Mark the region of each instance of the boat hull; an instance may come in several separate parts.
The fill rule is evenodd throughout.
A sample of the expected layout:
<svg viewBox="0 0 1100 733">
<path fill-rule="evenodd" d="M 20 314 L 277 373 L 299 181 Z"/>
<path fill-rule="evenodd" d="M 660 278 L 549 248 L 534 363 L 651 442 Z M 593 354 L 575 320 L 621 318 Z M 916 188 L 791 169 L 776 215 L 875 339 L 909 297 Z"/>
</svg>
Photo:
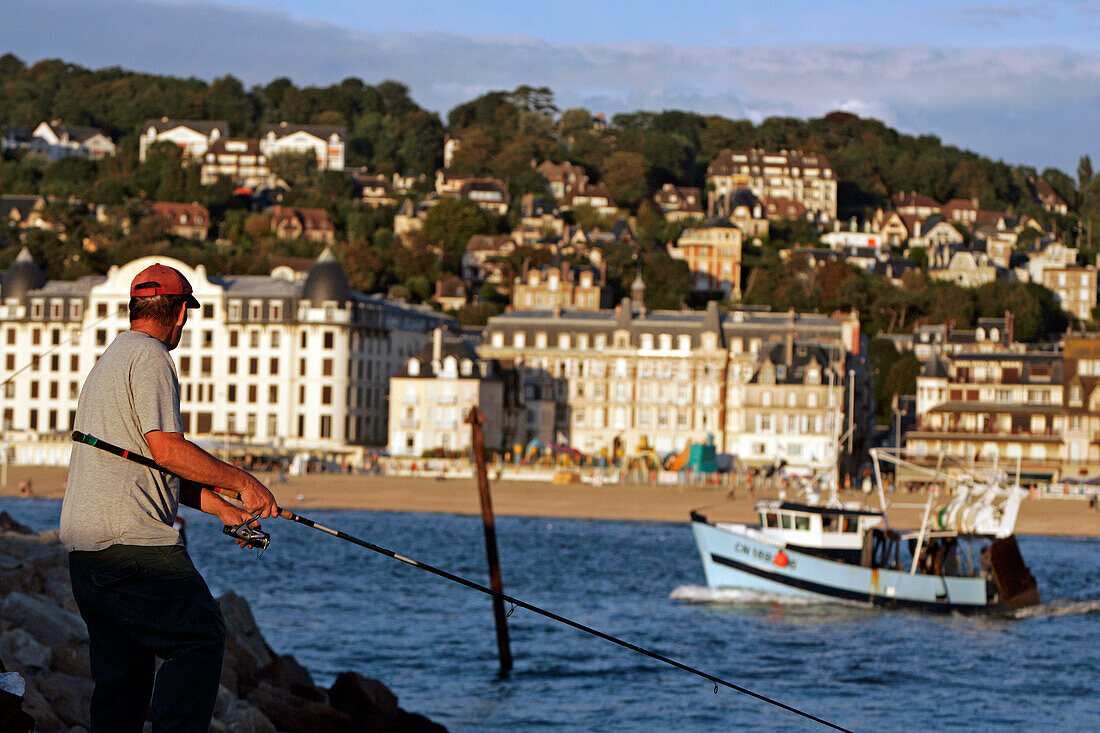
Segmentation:
<svg viewBox="0 0 1100 733">
<path fill-rule="evenodd" d="M 745 533 L 703 522 L 693 521 L 693 531 L 703 563 L 708 585 L 715 588 L 738 588 L 826 601 L 837 601 L 891 608 L 904 608 L 941 612 L 984 613 L 1001 610 L 1002 606 L 989 601 L 989 584 L 985 578 L 914 574 L 903 571 L 844 563 L 773 545 Z"/>
</svg>

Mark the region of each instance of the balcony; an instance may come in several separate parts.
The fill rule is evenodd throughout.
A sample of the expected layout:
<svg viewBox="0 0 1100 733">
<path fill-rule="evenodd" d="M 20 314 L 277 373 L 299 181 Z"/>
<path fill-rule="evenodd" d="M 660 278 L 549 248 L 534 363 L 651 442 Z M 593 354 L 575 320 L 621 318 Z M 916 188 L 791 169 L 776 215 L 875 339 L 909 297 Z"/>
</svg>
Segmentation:
<svg viewBox="0 0 1100 733">
<path fill-rule="evenodd" d="M 439 404 L 452 405 L 457 403 L 457 395 L 454 393 L 442 392 L 436 395 L 436 402 Z"/>
<path fill-rule="evenodd" d="M 400 426 L 403 428 L 414 428 L 418 427 L 419 423 L 419 419 L 406 417 L 400 420 Z"/>
</svg>

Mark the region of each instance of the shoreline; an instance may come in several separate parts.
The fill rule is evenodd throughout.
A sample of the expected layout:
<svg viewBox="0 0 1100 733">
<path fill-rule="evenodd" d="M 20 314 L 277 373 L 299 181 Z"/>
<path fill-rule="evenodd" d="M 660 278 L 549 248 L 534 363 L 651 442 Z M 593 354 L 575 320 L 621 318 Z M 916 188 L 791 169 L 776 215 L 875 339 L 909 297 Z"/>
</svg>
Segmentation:
<svg viewBox="0 0 1100 733">
<path fill-rule="evenodd" d="M 505 480 L 490 482 L 494 515 L 501 516 L 679 522 L 688 523 L 691 510 L 700 510 L 711 520 L 752 523 L 755 519 L 753 505 L 758 497 L 749 498 L 740 489 L 734 499 L 728 499 L 729 487 L 634 484 L 610 484 L 597 487 L 589 484 L 559 484 Z M 316 509 L 416 512 L 480 515 L 480 503 L 474 478 L 396 477 L 368 474 L 313 474 L 291 477 L 280 483 L 272 474 L 255 474 L 270 487 L 281 505 L 303 514 Z M 1032 535 L 1100 537 L 1100 511 L 1090 511 L 1082 499 L 1024 499 L 1016 526 L 1017 534 Z M 37 498 L 63 498 L 66 467 L 9 466 L 7 487 L 0 490 L 0 496 L 17 496 L 20 481 L 30 480 Z M 894 504 L 888 511 L 890 526 L 903 529 L 919 527 L 926 497 L 923 493 L 889 495 Z M 843 501 L 858 500 L 863 496 L 857 492 L 841 492 Z"/>
</svg>

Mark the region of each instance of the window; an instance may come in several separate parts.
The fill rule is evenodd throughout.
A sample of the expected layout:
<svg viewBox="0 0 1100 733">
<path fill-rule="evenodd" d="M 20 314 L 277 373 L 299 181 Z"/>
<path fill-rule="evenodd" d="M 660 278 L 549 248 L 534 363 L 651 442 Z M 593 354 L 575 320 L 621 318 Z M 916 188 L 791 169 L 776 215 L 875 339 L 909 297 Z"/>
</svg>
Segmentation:
<svg viewBox="0 0 1100 733">
<path fill-rule="evenodd" d="M 237 389 L 236 385 L 227 385 L 227 400 L 230 402 L 236 402 L 237 398 Z"/>
<path fill-rule="evenodd" d="M 213 304 L 208 303 L 202 305 L 202 317 L 206 319 L 212 319 L 214 316 L 214 308 Z"/>
<path fill-rule="evenodd" d="M 205 377 L 211 376 L 212 372 L 212 357 L 206 356 L 201 357 L 201 375 Z"/>
<path fill-rule="evenodd" d="M 334 333 L 330 331 L 325 331 L 323 338 L 323 348 L 328 349 L 332 349 L 334 346 Z"/>
<path fill-rule="evenodd" d="M 249 305 L 249 321 L 258 321 L 262 319 L 262 303 L 258 302 L 251 302 Z"/>
<path fill-rule="evenodd" d="M 241 304 L 239 300 L 234 300 L 229 302 L 228 315 L 228 320 L 235 321 L 241 320 Z"/>
<path fill-rule="evenodd" d="M 283 317 L 283 304 L 280 302 L 272 302 L 269 306 L 270 320 L 275 321 L 281 321 Z"/>
<path fill-rule="evenodd" d="M 513 348 L 525 348 L 525 333 L 518 332 L 513 335 Z"/>
<path fill-rule="evenodd" d="M 279 373 L 279 358 L 270 358 L 269 363 L 269 374 L 272 376 L 277 376 Z"/>
<path fill-rule="evenodd" d="M 332 404 L 332 387 L 328 385 L 322 387 L 322 394 L 321 401 L 323 405 L 328 405 Z"/>
<path fill-rule="evenodd" d="M 258 390 L 256 385 L 248 385 L 248 403 L 253 404 L 257 402 L 257 394 Z"/>
<path fill-rule="evenodd" d="M 184 357 L 180 357 L 179 365 L 180 367 L 180 374 L 185 377 L 188 377 L 190 374 L 190 357 L 182 356 Z"/>
<path fill-rule="evenodd" d="M 238 366 L 238 361 L 237 357 L 230 357 L 228 361 L 228 372 L 231 376 L 237 374 Z"/>
<path fill-rule="evenodd" d="M 272 349 L 276 349 L 280 347 L 280 331 L 276 330 L 273 330 L 270 335 L 270 341 Z"/>
<path fill-rule="evenodd" d="M 204 330 L 202 333 L 202 348 L 212 348 L 214 343 L 214 335 L 212 330 Z"/>
<path fill-rule="evenodd" d="M 258 375 L 258 358 L 252 356 L 249 360 L 249 375 Z"/>
<path fill-rule="evenodd" d="M 269 388 L 268 400 L 270 404 L 278 404 L 278 394 L 279 390 L 277 385 L 270 385 Z"/>
<path fill-rule="evenodd" d="M 322 376 L 332 376 L 333 372 L 333 359 L 327 358 L 322 361 Z"/>
<path fill-rule="evenodd" d="M 332 417 L 328 415 L 323 415 L 320 420 L 320 438 L 330 438 L 331 436 Z"/>
</svg>

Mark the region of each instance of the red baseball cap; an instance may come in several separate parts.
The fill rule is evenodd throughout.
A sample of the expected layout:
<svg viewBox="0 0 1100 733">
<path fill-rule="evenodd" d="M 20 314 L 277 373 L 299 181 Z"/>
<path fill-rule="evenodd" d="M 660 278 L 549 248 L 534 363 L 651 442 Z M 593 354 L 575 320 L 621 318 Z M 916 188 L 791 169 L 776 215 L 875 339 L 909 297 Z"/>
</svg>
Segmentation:
<svg viewBox="0 0 1100 733">
<path fill-rule="evenodd" d="M 187 295 L 186 303 L 188 308 L 197 308 L 201 305 L 193 295 L 192 287 L 184 275 L 174 268 L 156 263 L 146 268 L 136 275 L 131 284 L 130 297 L 144 297 L 162 295 Z"/>
</svg>

